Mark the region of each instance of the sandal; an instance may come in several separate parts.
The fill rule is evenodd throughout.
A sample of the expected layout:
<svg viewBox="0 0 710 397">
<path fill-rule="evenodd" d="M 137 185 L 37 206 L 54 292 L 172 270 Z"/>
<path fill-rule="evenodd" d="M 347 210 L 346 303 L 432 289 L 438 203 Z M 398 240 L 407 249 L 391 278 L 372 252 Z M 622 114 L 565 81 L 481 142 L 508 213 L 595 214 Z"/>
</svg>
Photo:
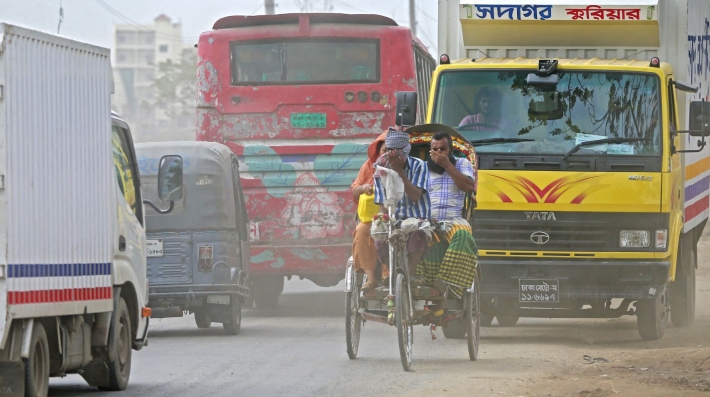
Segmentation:
<svg viewBox="0 0 710 397">
<path fill-rule="evenodd" d="M 373 280 L 369 280 L 371 281 L 367 281 L 362 287 L 361 290 L 367 290 L 374 289 L 378 287 L 377 281 Z"/>
</svg>

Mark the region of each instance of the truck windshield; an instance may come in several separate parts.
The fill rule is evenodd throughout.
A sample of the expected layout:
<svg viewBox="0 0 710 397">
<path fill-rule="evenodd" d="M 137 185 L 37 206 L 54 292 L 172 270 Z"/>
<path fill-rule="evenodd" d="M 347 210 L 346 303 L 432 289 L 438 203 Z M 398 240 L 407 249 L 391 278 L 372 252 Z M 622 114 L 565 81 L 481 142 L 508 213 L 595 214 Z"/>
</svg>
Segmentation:
<svg viewBox="0 0 710 397">
<path fill-rule="evenodd" d="M 606 72 L 559 72 L 560 81 L 556 86 L 532 86 L 527 84 L 527 76 L 532 70 L 480 71 L 448 71 L 440 73 L 432 121 L 457 128 L 465 137 L 475 144 L 479 153 L 565 154 L 582 142 L 612 138 L 646 138 L 642 139 L 617 139 L 622 143 L 601 143 L 597 145 L 585 145 L 578 149 L 578 155 L 630 155 L 659 156 L 662 149 L 659 79 L 653 74 Z"/>
</svg>

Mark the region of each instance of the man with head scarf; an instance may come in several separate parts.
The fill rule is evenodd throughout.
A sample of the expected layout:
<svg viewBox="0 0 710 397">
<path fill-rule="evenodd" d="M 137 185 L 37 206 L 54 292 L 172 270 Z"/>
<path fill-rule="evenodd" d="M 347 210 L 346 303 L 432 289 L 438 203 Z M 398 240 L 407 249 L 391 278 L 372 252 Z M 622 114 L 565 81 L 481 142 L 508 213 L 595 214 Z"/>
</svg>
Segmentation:
<svg viewBox="0 0 710 397">
<path fill-rule="evenodd" d="M 420 159 L 408 155 L 411 149 L 408 133 L 401 131 L 401 127 L 389 129 L 385 139 L 387 150 L 378 160 L 376 164 L 395 171 L 404 182 L 404 196 L 397 204 L 394 214 L 397 219 L 417 218 L 421 220 L 427 220 L 431 217 L 429 196 L 427 188 L 429 173 L 426 163 Z M 426 234 L 420 230 L 409 234 L 407 248 L 409 269 L 412 274 L 417 264 L 428 248 L 428 242 Z M 375 203 L 383 205 L 386 196 L 386 191 L 381 181 L 375 177 Z M 386 241 L 377 244 L 378 256 L 383 263 L 387 263 L 389 255 Z M 382 207 L 382 212 L 386 213 L 386 209 Z"/>
</svg>

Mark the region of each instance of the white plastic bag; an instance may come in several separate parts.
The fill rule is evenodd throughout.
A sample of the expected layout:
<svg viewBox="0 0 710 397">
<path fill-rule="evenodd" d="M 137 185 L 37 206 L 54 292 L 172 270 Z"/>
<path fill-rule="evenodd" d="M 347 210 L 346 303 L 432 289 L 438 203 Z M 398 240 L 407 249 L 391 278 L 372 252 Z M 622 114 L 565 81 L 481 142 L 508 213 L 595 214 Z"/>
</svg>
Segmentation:
<svg viewBox="0 0 710 397">
<path fill-rule="evenodd" d="M 385 208 L 391 207 L 394 209 L 399 201 L 404 197 L 404 182 L 395 171 L 375 165 L 375 177 L 379 177 L 385 190 L 386 196 L 384 203 Z"/>
</svg>

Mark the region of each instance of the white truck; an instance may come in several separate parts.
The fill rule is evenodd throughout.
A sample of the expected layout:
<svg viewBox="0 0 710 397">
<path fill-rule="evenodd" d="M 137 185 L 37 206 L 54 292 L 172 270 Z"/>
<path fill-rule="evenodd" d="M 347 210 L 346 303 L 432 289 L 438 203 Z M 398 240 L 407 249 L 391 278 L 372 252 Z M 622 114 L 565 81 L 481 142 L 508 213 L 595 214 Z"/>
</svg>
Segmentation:
<svg viewBox="0 0 710 397">
<path fill-rule="evenodd" d="M 147 307 L 146 242 L 139 176 L 129 127 L 109 109 L 113 86 L 109 50 L 0 22 L 0 396 L 46 396 L 50 377 L 79 372 L 89 384 L 106 390 L 124 390 L 129 379 L 132 349 L 139 350 L 146 345 L 150 311 Z M 168 165 L 182 165 L 180 158 L 169 158 L 162 161 Z"/>
<path fill-rule="evenodd" d="M 520 317 L 561 318 L 609 318 L 635 314 L 642 339 L 661 339 L 668 319 L 677 327 L 689 326 L 694 320 L 698 241 L 710 215 L 710 146 L 706 140 L 710 127 L 710 0 L 439 0 L 439 48 L 441 64 L 434 73 L 427 122 L 454 126 L 475 145 L 479 172 L 474 234 L 479 249 L 483 324 L 490 324 L 495 315 L 500 326 L 514 326 Z"/>
</svg>

